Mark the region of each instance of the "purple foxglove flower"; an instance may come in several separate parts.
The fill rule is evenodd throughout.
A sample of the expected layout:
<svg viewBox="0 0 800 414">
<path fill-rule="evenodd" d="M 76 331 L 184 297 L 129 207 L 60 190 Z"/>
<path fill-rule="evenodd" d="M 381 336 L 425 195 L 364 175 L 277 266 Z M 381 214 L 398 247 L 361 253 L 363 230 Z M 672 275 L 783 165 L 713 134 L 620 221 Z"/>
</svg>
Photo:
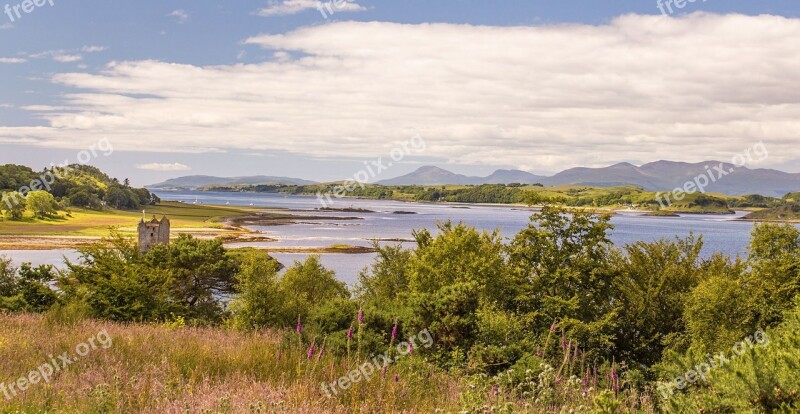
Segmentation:
<svg viewBox="0 0 800 414">
<path fill-rule="evenodd" d="M 396 321 L 392 329 L 391 335 L 391 339 L 394 340 L 397 338 L 398 325 Z"/>
<path fill-rule="evenodd" d="M 312 359 L 314 355 L 315 351 L 315 348 L 313 343 L 312 343 L 309 348 L 308 351 L 308 359 Z"/>
<path fill-rule="evenodd" d="M 358 317 L 357 317 L 359 325 L 362 324 L 364 319 L 363 308 L 360 308 L 358 313 Z"/>
<path fill-rule="evenodd" d="M 396 372 L 394 376 L 394 381 L 397 382 L 399 381 L 399 376 Z"/>
<path fill-rule="evenodd" d="M 347 337 L 348 339 L 352 339 L 353 335 L 353 329 L 352 325 L 351 325 L 347 333 Z"/>
<path fill-rule="evenodd" d="M 302 327 L 300 315 L 298 315 L 297 323 L 296 327 L 296 331 L 298 334 L 302 333 Z"/>
</svg>

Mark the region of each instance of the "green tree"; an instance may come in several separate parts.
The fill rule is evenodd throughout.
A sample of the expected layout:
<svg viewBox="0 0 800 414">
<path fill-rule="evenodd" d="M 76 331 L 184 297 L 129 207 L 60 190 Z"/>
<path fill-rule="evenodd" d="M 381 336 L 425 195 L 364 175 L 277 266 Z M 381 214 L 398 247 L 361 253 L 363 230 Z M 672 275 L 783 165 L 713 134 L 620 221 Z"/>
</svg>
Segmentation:
<svg viewBox="0 0 800 414">
<path fill-rule="evenodd" d="M 795 413 L 800 411 L 800 377 L 797 373 L 800 366 L 800 307 L 795 306 L 783 315 L 784 320 L 777 328 L 751 332 L 737 340 L 737 345 L 730 344 L 726 347 L 727 363 L 710 371 L 707 384 L 701 381 L 683 392 L 676 392 L 667 402 L 665 409 L 670 412 L 701 413 Z M 673 378 L 687 372 L 687 368 L 706 361 L 706 357 L 700 355 L 691 361 L 687 357 L 682 358 L 687 362 L 681 365 L 681 361 L 674 362 L 671 371 L 665 372 L 663 378 Z"/>
<path fill-rule="evenodd" d="M 133 242 L 116 234 L 109 239 L 79 250 L 81 256 L 77 263 L 67 262 L 68 271 L 59 280 L 59 285 L 68 299 L 88 304 L 94 316 L 119 321 L 161 321 L 180 316 L 197 323 L 216 323 L 222 320 L 223 312 L 222 298 L 234 292 L 236 265 L 227 254 L 219 241 L 202 241 L 183 235 L 170 245 L 157 245 L 145 255 L 141 255 Z"/>
<path fill-rule="evenodd" d="M 757 318 L 759 326 L 774 326 L 782 320 L 783 314 L 794 306 L 794 299 L 800 292 L 800 229 L 792 225 L 762 224 L 757 226 L 753 229 L 750 249 L 750 260 L 753 270 L 749 283 L 752 287 L 752 293 L 759 303 L 760 312 Z"/>
<path fill-rule="evenodd" d="M 660 360 L 666 347 L 684 333 L 685 327 L 683 318 L 686 298 L 702 279 L 700 275 L 700 252 L 702 248 L 702 240 L 691 236 L 685 239 L 674 242 L 666 240 L 651 243 L 639 242 L 625 247 L 625 254 L 615 254 L 615 268 L 618 274 L 615 278 L 615 301 L 618 308 L 618 327 L 615 337 L 615 353 L 618 358 L 635 363 L 639 366 L 648 367 Z"/>
<path fill-rule="evenodd" d="M 114 208 L 119 209 L 127 208 L 131 201 L 128 194 L 124 188 L 118 187 L 113 187 L 108 190 L 105 196 L 105 200 L 108 204 L 110 206 Z M 138 202 L 137 205 L 138 208 Z"/>
<path fill-rule="evenodd" d="M 726 349 L 737 342 L 756 329 L 757 305 L 745 279 L 741 274 L 720 273 L 702 282 L 691 292 L 686 301 L 684 316 L 687 333 L 691 341 L 691 346 L 703 351 L 712 352 L 719 349 Z"/>
<path fill-rule="evenodd" d="M 13 220 L 19 220 L 23 218 L 26 208 L 26 202 L 21 193 L 17 192 L 9 192 L 3 194 L 2 204 L 0 204 L 0 211 L 8 212 Z"/>
<path fill-rule="evenodd" d="M 285 326 L 284 298 L 281 293 L 278 277 L 279 264 L 265 253 L 254 251 L 243 254 L 236 279 L 238 292 L 231 304 L 230 309 L 233 315 L 231 321 L 235 328 L 244 330 L 257 329 L 265 327 L 272 327 Z"/>
<path fill-rule="evenodd" d="M 35 268 L 28 263 L 24 263 L 18 270 L 13 267 L 10 260 L 0 256 L 0 310 L 15 312 L 42 312 L 47 310 L 58 300 L 58 294 L 47 285 L 55 280 L 52 266 L 43 265 Z"/>
<path fill-rule="evenodd" d="M 136 244 L 116 234 L 107 240 L 79 249 L 81 256 L 77 262 L 67 262 L 67 272 L 59 278 L 58 283 L 67 301 L 75 303 L 85 303 L 91 311 L 92 316 L 122 322 L 136 322 L 162 321 L 173 315 L 184 315 L 188 313 L 172 299 L 168 283 L 171 277 L 169 272 L 151 267 L 141 262 Z"/>
<path fill-rule="evenodd" d="M 228 254 L 219 240 L 199 240 L 183 233 L 169 245 L 156 245 L 142 258 L 143 264 L 150 268 L 159 270 L 169 275 L 167 284 L 172 300 L 189 311 L 188 317 L 204 321 L 218 321 L 223 311 L 219 298 L 234 293 L 236 282 L 235 276 L 237 271 L 236 264 Z"/>
<path fill-rule="evenodd" d="M 463 363 L 476 342 L 480 330 L 478 312 L 482 307 L 496 307 L 504 309 L 511 304 L 513 284 L 509 280 L 505 265 L 504 249 L 498 232 L 481 232 L 462 223 L 454 225 L 450 222 L 438 224 L 439 234 L 434 238 L 428 230 L 421 230 L 414 233 L 417 245 L 408 263 L 409 295 L 410 314 L 414 317 L 411 322 L 414 330 L 428 329 L 436 339 L 437 356 L 443 365 L 455 365 Z"/>
<path fill-rule="evenodd" d="M 613 286 L 613 275 L 610 258 L 610 253 L 613 247 L 607 233 L 612 227 L 609 215 L 600 215 L 584 211 L 570 212 L 562 208 L 544 207 L 541 212 L 532 216 L 530 225 L 518 233 L 509 246 L 510 267 L 520 288 L 517 298 L 520 313 L 527 319 L 529 329 L 547 334 L 549 328 L 555 320 L 569 337 L 586 348 L 597 350 L 608 350 L 613 342 L 617 308 L 612 300 Z"/>
<path fill-rule="evenodd" d="M 393 302 L 402 294 L 407 293 L 409 286 L 408 264 L 412 254 L 411 250 L 403 249 L 402 245 L 388 246 L 382 246 L 377 242 L 373 245 L 377 255 L 371 267 L 361 272 L 358 277 L 359 281 L 357 292 L 360 299 L 371 302 L 380 303 Z"/>
<path fill-rule="evenodd" d="M 327 302 L 338 298 L 343 299 L 349 298 L 350 294 L 345 283 L 336 279 L 334 272 L 327 269 L 320 263 L 318 255 L 311 255 L 303 262 L 297 262 L 287 270 L 280 281 L 281 294 L 284 299 L 286 314 L 283 319 L 285 326 L 293 326 L 295 318 L 299 315 L 302 319 L 306 319 L 315 306 L 320 306 Z"/>
<path fill-rule="evenodd" d="M 45 191 L 34 191 L 29 193 L 26 199 L 27 208 L 40 218 L 44 218 L 57 212 L 58 204 L 53 196 L 49 193 Z"/>
</svg>

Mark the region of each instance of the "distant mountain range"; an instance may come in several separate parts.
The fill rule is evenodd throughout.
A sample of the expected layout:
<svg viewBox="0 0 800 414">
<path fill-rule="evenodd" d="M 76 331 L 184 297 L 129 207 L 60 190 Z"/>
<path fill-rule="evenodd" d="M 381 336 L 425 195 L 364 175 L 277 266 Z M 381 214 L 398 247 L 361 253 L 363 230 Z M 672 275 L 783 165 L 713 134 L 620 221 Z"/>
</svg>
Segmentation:
<svg viewBox="0 0 800 414">
<path fill-rule="evenodd" d="M 800 175 L 769 169 L 751 169 L 717 161 L 689 163 L 666 161 L 658 161 L 640 166 L 624 163 L 601 168 L 571 168 L 549 177 L 518 170 L 498 170 L 486 177 L 468 176 L 454 173 L 435 166 L 424 166 L 411 173 L 398 177 L 377 182 L 381 185 L 469 185 L 518 183 L 523 184 L 541 184 L 546 186 L 571 185 L 609 186 L 634 185 L 649 191 L 667 191 L 680 187 L 700 176 L 705 176 L 709 182 L 705 191 L 730 195 L 759 194 L 776 197 L 800 190 Z M 195 189 L 211 186 L 255 185 L 270 184 L 305 185 L 316 184 L 312 181 L 283 177 L 260 176 L 227 178 L 207 176 L 188 176 L 168 180 L 148 187 L 154 189 Z"/>
<path fill-rule="evenodd" d="M 478 177 L 456 174 L 438 167 L 432 166 L 424 166 L 411 173 L 398 177 L 377 182 L 377 184 L 384 185 L 443 185 L 447 184 L 460 185 L 503 184 L 515 183 L 528 184 L 543 183 L 548 177 L 535 175 L 524 171 L 516 170 L 498 170 L 486 177 Z"/>
<path fill-rule="evenodd" d="M 601 168 L 572 168 L 549 177 L 536 175 L 524 171 L 514 170 L 498 170 L 486 177 L 476 177 L 461 175 L 433 166 L 424 166 L 409 174 L 399 177 L 378 182 L 383 185 L 438 185 L 455 184 L 459 185 L 504 184 L 514 183 L 531 184 L 539 183 L 546 186 L 552 186 L 576 184 L 580 185 L 603 186 L 635 185 L 649 191 L 666 191 L 683 186 L 688 182 L 701 175 L 706 177 L 709 183 L 706 188 L 706 192 L 715 192 L 730 195 L 759 194 L 776 197 L 800 190 L 800 174 L 792 174 L 770 169 L 751 169 L 717 161 L 694 163 L 660 161 L 637 166 L 627 163 L 621 163 Z"/>
<path fill-rule="evenodd" d="M 232 177 L 227 178 L 201 175 L 192 175 L 167 180 L 161 183 L 151 185 L 146 187 L 153 189 L 180 189 L 193 190 L 204 187 L 213 186 L 255 185 L 272 185 L 276 184 L 295 185 L 304 185 L 315 184 L 315 182 L 307 180 L 284 177 L 262 176 Z"/>
</svg>

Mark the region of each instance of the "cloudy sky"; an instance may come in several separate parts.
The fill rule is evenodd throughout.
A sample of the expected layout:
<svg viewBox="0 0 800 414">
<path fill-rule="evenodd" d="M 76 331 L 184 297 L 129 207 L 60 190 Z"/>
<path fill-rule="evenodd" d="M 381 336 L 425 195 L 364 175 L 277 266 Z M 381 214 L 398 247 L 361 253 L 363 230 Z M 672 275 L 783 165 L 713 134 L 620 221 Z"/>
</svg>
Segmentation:
<svg viewBox="0 0 800 414">
<path fill-rule="evenodd" d="M 497 168 L 515 168 L 547 175 L 573 166 L 604 166 L 619 162 L 728 160 L 762 140 L 771 154 L 760 166 L 800 173 L 800 52 L 800 4 L 795 0 L 696 0 L 679 8 L 673 3 L 660 11 L 656 0 L 487 1 L 467 0 L 364 0 L 329 3 L 314 0 L 166 1 L 54 0 L 27 13 L 12 0 L 0 16 L 0 163 L 20 163 L 39 169 L 50 164 L 85 159 L 116 176 L 142 185 L 181 175 L 202 174 L 232 176 L 264 174 L 323 180 L 349 178 L 368 161 L 384 158 L 417 133 L 425 140 L 425 152 L 412 151 L 377 179 L 390 178 L 432 163 L 464 174 L 487 174 Z M 113 154 L 95 149 L 101 145 L 113 146 Z"/>
</svg>

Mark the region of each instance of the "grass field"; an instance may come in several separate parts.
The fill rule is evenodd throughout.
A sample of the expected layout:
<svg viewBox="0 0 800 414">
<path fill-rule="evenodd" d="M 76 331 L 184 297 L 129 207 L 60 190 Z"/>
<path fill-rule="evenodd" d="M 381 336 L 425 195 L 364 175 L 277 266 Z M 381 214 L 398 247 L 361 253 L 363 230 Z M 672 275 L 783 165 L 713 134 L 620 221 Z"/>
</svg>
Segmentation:
<svg viewBox="0 0 800 414">
<path fill-rule="evenodd" d="M 27 236 L 107 236 L 111 227 L 116 227 L 122 234 L 133 235 L 136 231 L 136 227 L 142 216 L 142 211 L 126 211 L 110 209 L 99 211 L 75 208 L 68 214 L 60 211 L 57 217 L 42 219 L 34 218 L 30 211 L 21 221 L 13 221 L 6 218 L 0 222 L 0 235 Z M 160 219 L 163 214 L 168 217 L 174 230 L 192 230 L 209 229 L 220 230 L 224 228 L 223 219 L 241 217 L 257 213 L 263 214 L 270 213 L 270 210 L 251 208 L 222 206 L 194 205 L 172 202 L 163 202 L 156 206 L 147 206 L 146 211 L 147 220 L 154 215 Z M 273 212 L 277 216 L 282 214 Z"/>
<path fill-rule="evenodd" d="M 330 383 L 358 365 L 359 361 L 355 356 L 349 361 L 326 352 L 309 360 L 305 346 L 292 341 L 282 341 L 280 334 L 270 332 L 243 334 L 219 328 L 184 328 L 177 325 L 122 325 L 93 321 L 84 321 L 65 325 L 39 315 L 0 315 L 0 384 L 12 384 L 50 361 L 50 355 L 57 356 L 67 352 L 73 362 L 56 374 L 46 383 L 41 380 L 14 394 L 9 391 L 9 400 L 0 392 L 0 413 L 210 413 L 433 412 L 435 407 L 454 408 L 457 401 L 458 382 L 434 371 L 412 355 L 387 369 L 386 376 L 377 371 L 370 380 L 361 382 L 329 399 L 321 389 L 321 382 Z M 78 346 L 94 336 L 97 347 L 81 357 L 77 356 Z"/>
<path fill-rule="evenodd" d="M 418 352 L 399 357 L 382 369 L 364 369 L 371 357 L 353 352 L 349 357 L 326 351 L 324 338 L 317 338 L 313 350 L 308 347 L 309 338 L 300 339 L 296 333 L 268 331 L 243 333 L 223 328 L 203 328 L 185 327 L 178 321 L 158 325 L 120 324 L 75 318 L 76 312 L 51 313 L 43 315 L 0 315 L 0 400 L 0 414 L 91 413 L 215 414 L 236 413 L 473 413 L 634 413 L 652 414 L 650 407 L 650 397 L 626 391 L 620 392 L 621 406 L 611 410 L 593 408 L 600 390 L 583 391 L 578 387 L 565 384 L 557 394 L 563 402 L 552 404 L 509 394 L 476 377 L 445 371 L 432 365 Z M 42 366 L 53 361 L 62 367 L 45 381 L 40 373 L 48 373 Z M 359 378 L 345 386 L 344 377 Z M 337 382 L 336 393 L 329 385 Z"/>
</svg>

